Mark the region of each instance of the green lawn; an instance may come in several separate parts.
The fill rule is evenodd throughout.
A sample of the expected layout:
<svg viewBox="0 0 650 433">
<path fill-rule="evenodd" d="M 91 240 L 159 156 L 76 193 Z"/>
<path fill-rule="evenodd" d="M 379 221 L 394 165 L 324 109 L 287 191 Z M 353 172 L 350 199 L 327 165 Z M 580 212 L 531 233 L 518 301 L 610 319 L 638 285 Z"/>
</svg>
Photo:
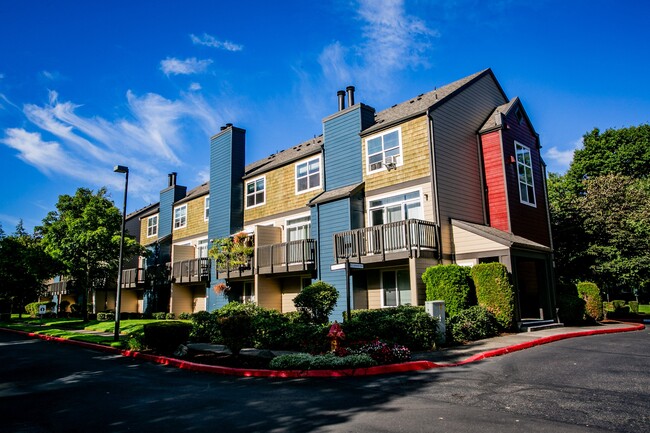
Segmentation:
<svg viewBox="0 0 650 433">
<path fill-rule="evenodd" d="M 639 313 L 641 313 L 650 314 L 650 304 L 642 305 L 641 303 L 639 306 Z"/>
</svg>

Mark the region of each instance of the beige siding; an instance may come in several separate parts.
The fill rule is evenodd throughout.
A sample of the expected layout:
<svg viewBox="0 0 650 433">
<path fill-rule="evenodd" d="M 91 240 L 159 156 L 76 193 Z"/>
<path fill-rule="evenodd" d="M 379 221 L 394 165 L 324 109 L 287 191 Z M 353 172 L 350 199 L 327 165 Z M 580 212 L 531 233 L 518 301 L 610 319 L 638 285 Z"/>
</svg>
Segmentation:
<svg viewBox="0 0 650 433">
<path fill-rule="evenodd" d="M 506 102 L 497 85 L 489 73 L 443 104 L 433 111 L 436 169 L 441 221 L 442 251 L 446 261 L 450 260 L 452 235 L 449 220 L 453 218 L 476 223 L 484 223 L 483 198 L 483 190 L 481 182 L 481 168 L 476 134 L 494 108 Z"/>
<path fill-rule="evenodd" d="M 487 251 L 492 251 L 506 249 L 504 245 L 470 232 L 458 227 L 453 227 L 453 240 L 455 248 L 455 254 L 460 254 L 475 253 Z"/>
<path fill-rule="evenodd" d="M 381 295 L 381 275 L 379 270 L 370 270 L 367 272 L 368 302 L 368 309 L 376 309 L 381 308 L 382 304 Z"/>
<path fill-rule="evenodd" d="M 257 305 L 269 309 L 273 309 L 278 311 L 282 311 L 282 299 L 281 284 L 278 279 L 267 278 L 259 275 L 255 275 L 255 297 Z"/>
<path fill-rule="evenodd" d="M 208 229 L 208 222 L 204 218 L 204 208 L 206 195 L 194 199 L 179 205 L 182 206 L 187 204 L 187 222 L 185 228 L 173 229 L 173 236 L 175 239 L 179 239 L 207 233 Z M 172 212 L 172 225 L 173 223 L 173 218 L 174 214 Z M 176 208 L 180 206 L 173 206 Z"/>
<path fill-rule="evenodd" d="M 374 173 L 367 174 L 367 164 L 366 139 L 377 135 L 372 135 L 362 140 L 363 169 L 366 192 L 367 191 L 398 184 L 430 175 L 430 163 L 428 137 L 428 123 L 425 115 L 421 117 L 408 121 L 400 125 L 402 141 L 402 165 L 393 170 L 389 171 L 384 170 Z"/>
<path fill-rule="evenodd" d="M 317 189 L 303 193 L 297 194 L 295 176 L 296 164 L 301 163 L 318 156 L 317 154 L 270 171 L 264 174 L 266 195 L 265 198 L 265 204 L 248 209 L 244 209 L 244 225 L 247 225 L 249 221 L 255 220 L 295 209 L 304 210 L 309 200 L 322 192 L 322 188 Z M 244 195 L 245 193 L 245 184 L 256 178 L 251 178 L 244 181 Z M 321 161 L 321 173 L 323 169 L 323 166 Z M 244 196 L 244 204 L 247 200 Z"/>
<path fill-rule="evenodd" d="M 301 279 L 298 277 L 294 278 L 287 278 L 283 279 L 282 286 L 283 286 L 282 293 L 282 308 L 281 312 L 285 313 L 288 312 L 297 311 L 293 302 L 294 298 L 300 293 L 301 289 Z"/>
<path fill-rule="evenodd" d="M 438 261 L 435 259 L 409 259 L 409 269 L 411 280 L 412 294 L 412 298 L 418 302 L 413 305 L 424 305 L 426 300 L 426 286 L 422 278 L 423 275 L 427 268 L 437 265 Z M 414 285 L 415 287 L 415 295 L 413 295 Z"/>
<path fill-rule="evenodd" d="M 172 258 L 174 262 L 178 262 L 184 260 L 189 260 L 195 258 L 195 250 L 194 246 L 188 245 L 174 245 L 173 248 Z"/>
<path fill-rule="evenodd" d="M 354 309 L 368 309 L 368 303 L 369 295 L 368 290 L 354 288 L 353 293 L 353 303 Z"/>
<path fill-rule="evenodd" d="M 139 309 L 138 298 L 138 291 L 122 289 L 121 292 L 121 312 L 143 312 Z"/>
<path fill-rule="evenodd" d="M 255 226 L 255 244 L 260 246 L 265 245 L 270 245 L 282 242 L 282 230 L 280 227 L 264 226 Z"/>
<path fill-rule="evenodd" d="M 171 292 L 170 307 L 170 312 L 174 313 L 177 317 L 181 312 L 192 313 L 192 286 L 188 285 L 176 284 L 172 284 Z"/>
</svg>

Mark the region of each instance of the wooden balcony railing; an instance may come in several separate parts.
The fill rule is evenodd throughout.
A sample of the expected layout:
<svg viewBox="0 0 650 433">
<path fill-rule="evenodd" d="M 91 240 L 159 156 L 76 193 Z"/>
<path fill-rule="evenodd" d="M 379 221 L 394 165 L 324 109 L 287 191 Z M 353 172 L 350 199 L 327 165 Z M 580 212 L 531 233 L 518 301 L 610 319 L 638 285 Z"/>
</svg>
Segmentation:
<svg viewBox="0 0 650 433">
<path fill-rule="evenodd" d="M 172 268 L 172 278 L 175 283 L 184 283 L 205 282 L 209 280 L 210 276 L 210 259 L 206 258 L 197 258 L 193 259 L 178 261 L 173 263 Z"/>
<path fill-rule="evenodd" d="M 256 249 L 258 272 L 260 274 L 272 274 L 312 270 L 316 267 L 316 240 L 312 239 L 304 239 L 276 244 L 259 246 Z"/>
<path fill-rule="evenodd" d="M 121 288 L 131 289 L 144 287 L 145 283 L 145 279 L 146 273 L 144 268 L 133 268 L 129 269 L 122 270 Z"/>
<path fill-rule="evenodd" d="M 438 248 L 438 228 L 435 223 L 421 220 L 411 219 L 342 232 L 334 234 L 334 252 L 337 263 L 342 262 L 348 257 L 351 261 L 366 262 L 383 261 L 411 257 L 433 256 Z"/>
<path fill-rule="evenodd" d="M 57 294 L 61 295 L 70 293 L 72 287 L 74 283 L 73 280 L 62 280 L 64 281 L 54 282 L 48 284 L 47 289 L 49 293 L 53 294 Z"/>
</svg>

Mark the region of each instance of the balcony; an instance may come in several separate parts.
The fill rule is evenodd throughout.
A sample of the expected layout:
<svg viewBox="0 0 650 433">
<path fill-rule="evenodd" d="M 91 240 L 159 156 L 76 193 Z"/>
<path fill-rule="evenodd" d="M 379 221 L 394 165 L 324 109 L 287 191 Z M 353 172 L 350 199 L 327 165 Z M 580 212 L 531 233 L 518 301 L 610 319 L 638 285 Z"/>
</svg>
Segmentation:
<svg viewBox="0 0 650 433">
<path fill-rule="evenodd" d="M 217 268 L 217 279 L 228 279 L 246 277 L 251 277 L 254 273 L 252 264 L 253 262 L 253 257 L 249 257 L 249 262 L 244 265 L 239 264 L 235 265 L 229 264 L 226 260 L 226 265 L 222 267 Z"/>
<path fill-rule="evenodd" d="M 54 294 L 60 295 L 69 294 L 74 284 L 74 280 L 65 280 L 57 282 L 53 282 L 47 285 L 47 289 L 49 293 Z"/>
<path fill-rule="evenodd" d="M 178 284 L 201 282 L 205 282 L 209 281 L 210 275 L 210 259 L 206 258 L 197 258 L 193 259 L 178 261 L 173 263 L 172 268 L 172 281 Z"/>
<path fill-rule="evenodd" d="M 411 219 L 337 233 L 334 236 L 334 252 L 337 263 L 342 263 L 347 258 L 354 262 L 365 263 L 380 262 L 416 257 L 434 257 L 438 248 L 438 226 L 432 222 L 420 220 Z"/>
<path fill-rule="evenodd" d="M 140 288 L 144 287 L 145 283 L 145 268 L 130 268 L 122 271 L 121 288 L 126 289 L 133 289 Z"/>
<path fill-rule="evenodd" d="M 312 239 L 299 240 L 276 244 L 259 246 L 256 248 L 258 272 L 260 274 L 273 274 L 315 270 L 316 264 L 316 241 Z"/>
</svg>

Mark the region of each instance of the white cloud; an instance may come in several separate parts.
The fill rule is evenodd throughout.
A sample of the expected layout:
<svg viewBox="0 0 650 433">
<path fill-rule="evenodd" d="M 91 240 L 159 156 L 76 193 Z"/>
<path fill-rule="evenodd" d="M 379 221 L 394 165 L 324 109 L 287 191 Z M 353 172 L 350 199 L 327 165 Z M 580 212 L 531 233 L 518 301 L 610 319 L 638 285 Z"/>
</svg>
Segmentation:
<svg viewBox="0 0 650 433">
<path fill-rule="evenodd" d="M 5 75 L 2 73 L 0 73 L 0 79 L 4 79 Z"/>
<path fill-rule="evenodd" d="M 160 69 L 167 75 L 187 75 L 205 72 L 206 70 L 213 61 L 209 59 L 199 60 L 193 57 L 182 60 L 168 57 L 167 59 L 161 61 Z"/>
<path fill-rule="evenodd" d="M 243 50 L 243 45 L 233 43 L 229 41 L 218 41 L 215 37 L 205 33 L 200 37 L 190 33 L 190 38 L 194 44 L 206 46 L 225 50 L 234 52 Z"/>
<path fill-rule="evenodd" d="M 202 86 L 198 83 L 194 82 L 190 84 L 189 89 L 189 90 L 194 91 L 198 91 L 202 89 Z"/>
<path fill-rule="evenodd" d="M 551 169 L 548 171 L 557 172 L 563 172 L 567 170 L 573 160 L 575 150 L 580 149 L 583 145 L 583 139 L 581 138 L 568 145 L 570 146 L 565 149 L 561 149 L 556 146 L 550 147 L 545 153 L 545 157 L 548 161 Z"/>
</svg>

